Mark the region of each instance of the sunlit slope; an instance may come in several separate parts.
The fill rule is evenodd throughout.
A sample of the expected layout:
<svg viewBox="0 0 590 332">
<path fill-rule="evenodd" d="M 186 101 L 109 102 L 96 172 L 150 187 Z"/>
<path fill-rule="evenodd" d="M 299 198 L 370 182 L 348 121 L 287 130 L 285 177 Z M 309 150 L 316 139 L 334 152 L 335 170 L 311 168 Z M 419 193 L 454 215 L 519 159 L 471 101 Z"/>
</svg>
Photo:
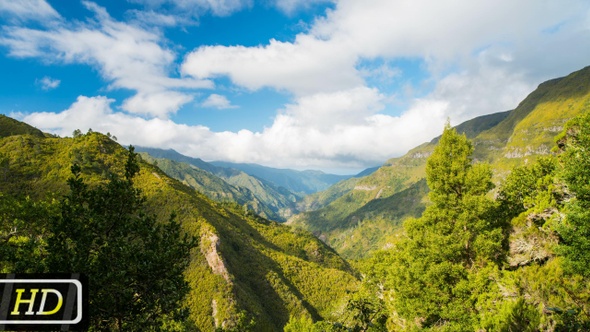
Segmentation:
<svg viewBox="0 0 590 332">
<path fill-rule="evenodd" d="M 416 209 L 409 209 L 415 213 L 403 213 L 406 206 L 391 201 L 396 199 L 393 195 L 409 188 L 425 177 L 425 164 L 439 138 L 435 138 L 431 142 L 425 143 L 411 150 L 402 157 L 390 159 L 373 174 L 335 187 L 314 195 L 314 197 L 330 197 L 332 202 L 314 211 L 305 212 L 290 219 L 288 223 L 311 231 L 347 257 L 356 258 L 367 254 L 370 250 L 387 243 L 384 239 L 391 234 L 404 218 L 415 215 Z M 563 78 L 555 79 L 543 83 L 523 100 L 513 111 L 482 116 L 468 121 L 457 126 L 457 131 L 472 139 L 475 149 L 474 155 L 475 162 L 488 162 L 492 164 L 496 181 L 504 178 L 512 167 L 533 161 L 540 156 L 549 153 L 554 145 L 554 136 L 562 130 L 564 123 L 576 115 L 587 111 L 590 106 L 590 66 Z M 367 242 L 367 234 L 371 234 L 372 240 Z M 421 204 L 425 204 L 426 199 L 420 199 Z M 390 210 L 401 209 L 397 213 Z"/>
<path fill-rule="evenodd" d="M 167 175 L 155 166 L 142 161 L 141 171 L 134 181 L 147 197 L 147 205 L 151 212 L 165 220 L 174 211 L 186 231 L 199 239 L 199 245 L 193 249 L 191 263 L 184 274 L 192 287 L 185 303 L 189 310 L 189 322 L 204 332 L 220 327 L 242 329 L 245 325 L 256 331 L 279 331 L 291 315 L 330 318 L 346 304 L 346 292 L 357 287 L 357 279 L 349 265 L 331 249 L 307 232 L 298 230 L 245 213 L 241 206 L 219 204 Z M 75 162 L 81 164 L 83 177 L 90 185 L 105 180 L 109 173 L 122 173 L 127 150 L 100 133 L 90 133 L 76 138 L 41 137 L 28 135 L 14 135 L 0 139 L 0 152 L 2 171 L 0 178 L 0 189 L 4 195 L 27 195 L 34 199 L 60 198 L 67 189 L 66 180 L 70 175 L 70 165 Z"/>
</svg>

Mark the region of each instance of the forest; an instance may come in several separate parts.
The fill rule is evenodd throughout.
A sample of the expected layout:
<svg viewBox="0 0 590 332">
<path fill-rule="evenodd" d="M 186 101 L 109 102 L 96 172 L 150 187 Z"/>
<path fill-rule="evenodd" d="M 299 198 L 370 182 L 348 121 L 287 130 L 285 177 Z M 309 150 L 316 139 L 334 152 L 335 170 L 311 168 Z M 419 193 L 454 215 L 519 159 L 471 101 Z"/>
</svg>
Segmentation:
<svg viewBox="0 0 590 332">
<path fill-rule="evenodd" d="M 473 147 L 470 141 L 448 125 L 426 166 L 429 204 L 421 217 L 406 220 L 392 248 L 379 251 L 360 265 L 364 276 L 361 288 L 366 292 L 357 325 L 339 325 L 327 326 L 322 322 L 315 324 L 308 320 L 291 320 L 285 330 L 298 331 L 354 330 L 359 331 L 407 331 L 420 330 L 443 331 L 586 331 L 590 329 L 589 293 L 590 259 L 590 215 L 588 211 L 590 194 L 590 114 L 570 120 L 556 139 L 557 146 L 551 155 L 539 159 L 532 164 L 516 167 L 496 189 L 493 183 L 491 169 L 488 164 L 473 162 Z"/>
</svg>

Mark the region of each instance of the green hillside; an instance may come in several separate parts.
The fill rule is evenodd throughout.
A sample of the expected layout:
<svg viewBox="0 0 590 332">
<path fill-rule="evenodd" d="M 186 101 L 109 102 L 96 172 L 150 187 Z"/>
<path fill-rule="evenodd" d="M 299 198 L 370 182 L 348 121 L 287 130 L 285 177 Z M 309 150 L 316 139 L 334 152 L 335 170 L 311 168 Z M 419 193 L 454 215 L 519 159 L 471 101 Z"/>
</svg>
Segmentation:
<svg viewBox="0 0 590 332">
<path fill-rule="evenodd" d="M 30 135 L 38 137 L 44 137 L 45 135 L 43 132 L 27 124 L 13 119 L 4 115 L 0 114 L 0 137 L 7 137 L 13 135 Z"/>
<path fill-rule="evenodd" d="M 219 202 L 233 202 L 267 219 L 278 221 L 284 221 L 286 216 L 291 215 L 294 208 L 294 203 L 284 198 L 290 193 L 281 193 L 271 187 L 267 187 L 260 183 L 248 183 L 245 181 L 254 180 L 242 173 L 235 175 L 232 182 L 241 184 L 239 185 L 231 185 L 221 178 L 197 167 L 190 164 L 177 162 L 169 159 L 161 158 L 155 158 L 145 152 L 139 153 L 145 161 L 155 165 L 163 171 L 169 176 L 178 180 L 204 194 L 208 197 Z M 258 191 L 255 195 L 249 188 L 261 187 L 265 187 L 265 191 Z"/>
<path fill-rule="evenodd" d="M 371 175 L 340 184 L 323 192 L 317 193 L 312 197 L 330 197 L 317 202 L 330 202 L 326 205 L 315 203 L 320 209 L 302 213 L 291 218 L 288 222 L 297 227 L 308 229 L 331 245 L 339 252 L 344 253 L 350 258 L 360 257 L 343 248 L 358 247 L 357 253 L 367 254 L 369 248 L 373 249 L 376 243 L 381 243 L 396 230 L 386 225 L 399 225 L 403 219 L 413 214 L 390 213 L 395 204 L 380 204 L 385 200 L 413 185 L 425 177 L 426 159 L 431 155 L 439 137 L 410 150 L 405 156 L 391 159 Z M 555 79 L 540 84 L 538 88 L 530 94 L 512 111 L 482 116 L 468 121 L 456 127 L 457 131 L 473 139 L 475 149 L 473 155 L 475 161 L 492 163 L 495 183 L 505 178 L 513 167 L 534 161 L 540 156 L 549 154 L 554 144 L 553 139 L 569 119 L 588 110 L 590 106 L 590 66 L 563 78 Z M 373 233 L 382 234 L 370 244 L 359 236 L 350 235 L 353 227 L 359 234 L 364 232 L 363 228 L 374 229 Z M 378 216 L 395 216 L 385 224 Z M 307 198 L 311 203 L 313 198 Z"/>
<path fill-rule="evenodd" d="M 194 329 L 208 331 L 216 329 L 236 330 L 279 331 L 291 316 L 318 319 L 333 319 L 345 311 L 348 293 L 357 289 L 358 279 L 350 266 L 331 249 L 307 232 L 288 227 L 245 212 L 240 205 L 216 203 L 177 180 L 171 178 L 155 166 L 143 161 L 134 183 L 145 194 L 147 212 L 152 213 L 160 220 L 167 220 L 173 211 L 184 231 L 200 241 L 192 250 L 190 263 L 184 274 L 191 288 L 183 304 L 188 310 L 188 316 L 181 324 L 180 329 Z M 105 182 L 111 174 L 122 174 L 127 151 L 107 136 L 97 133 L 90 133 L 74 138 L 45 137 L 26 135 L 13 135 L 0 139 L 0 156 L 3 174 L 0 178 L 1 206 L 5 206 L 9 200 L 28 202 L 38 207 L 51 206 L 69 190 L 66 181 L 70 176 L 70 166 L 75 162 L 81 166 L 81 177 L 92 187 Z M 29 232 L 15 237 L 7 236 L 7 242 L 2 242 L 3 246 L 16 247 L 22 255 L 35 255 L 38 250 L 42 253 L 46 229 L 42 221 L 48 219 L 55 209 L 49 207 L 46 214 L 31 217 L 33 228 L 25 227 Z M 2 234 L 11 234 L 12 224 L 29 215 L 14 217 L 15 208 L 2 208 Z M 1 264 L 2 272 L 38 272 L 41 267 Z M 38 245 L 36 251 L 29 251 L 32 244 Z"/>
<path fill-rule="evenodd" d="M 167 174 L 200 191 L 209 197 L 216 200 L 237 202 L 242 205 L 246 204 L 251 209 L 263 217 L 278 221 L 284 221 L 298 211 L 296 203 L 301 197 L 282 187 L 279 187 L 268 181 L 250 175 L 237 169 L 221 167 L 206 162 L 198 158 L 187 157 L 175 151 L 141 147 L 137 150 L 148 154 L 150 162 L 156 159 L 160 168 Z"/>
</svg>

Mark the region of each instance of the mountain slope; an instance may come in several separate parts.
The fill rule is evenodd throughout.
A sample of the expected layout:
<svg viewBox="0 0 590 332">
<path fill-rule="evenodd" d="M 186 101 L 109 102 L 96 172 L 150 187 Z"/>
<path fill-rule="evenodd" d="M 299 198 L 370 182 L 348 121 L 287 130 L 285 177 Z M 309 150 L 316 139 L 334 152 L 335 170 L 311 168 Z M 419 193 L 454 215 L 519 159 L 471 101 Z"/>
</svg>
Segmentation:
<svg viewBox="0 0 590 332">
<path fill-rule="evenodd" d="M 161 158 L 155 158 L 144 152 L 139 153 L 144 160 L 157 166 L 169 176 L 176 179 L 202 193 L 214 200 L 220 202 L 234 202 L 247 209 L 265 218 L 280 221 L 285 221 L 285 216 L 289 216 L 295 208 L 292 201 L 281 200 L 290 193 L 279 193 L 273 188 L 267 187 L 265 191 L 257 191 L 259 194 L 254 194 L 248 187 L 260 186 L 260 183 L 243 183 L 252 179 L 240 172 L 233 180 L 234 183 L 241 183 L 241 185 L 231 185 L 219 177 L 190 164 L 177 162 L 169 159 Z M 292 194 L 291 199 L 296 199 Z"/>
<path fill-rule="evenodd" d="M 312 317 L 316 319 L 329 319 L 342 310 L 346 303 L 346 292 L 354 290 L 358 283 L 355 273 L 341 257 L 307 232 L 297 230 L 245 213 L 240 206 L 218 204 L 178 181 L 169 177 L 155 166 L 142 161 L 140 172 L 133 183 L 146 194 L 148 210 L 160 219 L 167 219 L 171 213 L 175 212 L 185 231 L 201 240 L 192 253 L 192 260 L 184 275 L 192 288 L 184 303 L 189 310 L 189 324 L 199 330 L 208 331 L 220 328 L 241 330 L 245 327 L 259 331 L 280 331 L 291 315 Z M 70 166 L 74 161 L 81 166 L 83 179 L 90 185 L 104 181 L 109 173 L 123 173 L 126 150 L 106 136 L 98 133 L 91 133 L 74 138 L 38 137 L 27 135 L 16 135 L 0 138 L 0 152 L 4 176 L 0 177 L 0 189 L 4 196 L 20 197 L 28 196 L 35 200 L 44 200 L 48 195 L 59 198 L 67 189 L 66 180 L 70 175 Z"/>
<path fill-rule="evenodd" d="M 561 131 L 564 123 L 571 118 L 590 109 L 590 66 L 562 78 L 554 79 L 540 84 L 538 88 L 530 94 L 512 111 L 483 116 L 468 121 L 456 127 L 458 131 L 473 139 L 475 160 L 491 163 L 494 170 L 496 181 L 503 179 L 514 166 L 533 161 L 541 155 L 548 154 L 554 145 L 553 140 L 554 135 Z M 412 186 L 425 176 L 425 164 L 439 138 L 435 138 L 431 142 L 425 143 L 411 150 L 404 156 L 391 159 L 374 173 L 358 180 L 352 189 L 338 191 L 339 198 L 332 199 L 331 203 L 318 210 L 300 214 L 290 219 L 288 223 L 312 231 L 343 254 L 343 248 L 361 245 L 361 239 L 352 237 L 344 239 L 342 234 L 349 234 L 351 228 L 374 228 L 377 222 L 373 216 L 386 215 L 387 205 L 378 202 Z M 391 234 L 395 230 L 382 226 L 382 235 L 377 242 Z M 403 219 L 406 215 L 393 213 L 396 218 Z M 356 250 L 356 252 L 366 254 L 368 250 Z M 392 220 L 389 224 L 394 223 L 399 224 L 400 220 Z M 359 257 L 354 255 L 347 257 Z"/>
<path fill-rule="evenodd" d="M 274 184 L 278 187 L 283 187 L 302 196 L 323 190 L 340 181 L 350 178 L 351 176 L 329 174 L 319 171 L 305 170 L 307 171 L 298 171 L 287 169 L 277 169 L 254 164 L 246 164 L 226 162 L 221 162 L 217 161 L 210 164 L 226 168 L 240 170 L 254 177 L 268 181 Z"/>
<path fill-rule="evenodd" d="M 16 120 L 1 114 L 0 115 L 0 137 L 7 137 L 13 135 L 30 135 L 38 137 L 44 137 L 45 135 L 42 131 L 25 123 Z"/>
<path fill-rule="evenodd" d="M 286 189 L 275 185 L 267 181 L 252 176 L 240 170 L 216 166 L 200 159 L 185 156 L 173 150 L 166 150 L 151 148 L 139 147 L 135 150 L 151 155 L 150 162 L 157 161 L 159 167 L 169 175 L 202 192 L 211 198 L 223 201 L 233 201 L 242 205 L 245 204 L 254 211 L 264 217 L 283 222 L 297 211 L 296 203 L 299 197 Z M 166 158 L 172 162 L 165 161 Z M 221 183 L 219 179 L 226 184 Z"/>
</svg>

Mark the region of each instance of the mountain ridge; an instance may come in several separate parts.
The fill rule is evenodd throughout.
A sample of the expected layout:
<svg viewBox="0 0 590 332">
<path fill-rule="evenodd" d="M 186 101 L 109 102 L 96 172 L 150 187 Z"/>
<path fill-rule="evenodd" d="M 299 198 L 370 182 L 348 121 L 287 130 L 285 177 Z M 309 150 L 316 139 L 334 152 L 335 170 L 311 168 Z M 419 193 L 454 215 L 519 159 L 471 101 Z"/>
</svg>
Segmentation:
<svg viewBox="0 0 590 332">
<path fill-rule="evenodd" d="M 184 231 L 200 240 L 198 246 L 193 249 L 190 263 L 184 275 L 191 288 L 184 304 L 188 311 L 188 320 L 183 323 L 186 329 L 209 330 L 222 329 L 272 331 L 281 330 L 291 316 L 305 316 L 317 319 L 330 319 L 337 316 L 346 304 L 348 292 L 354 291 L 358 284 L 358 277 L 354 269 L 330 248 L 307 232 L 294 229 L 249 213 L 236 204 L 216 203 L 197 191 L 168 176 L 158 167 L 140 160 L 140 171 L 133 182 L 146 196 L 146 209 L 160 220 L 167 220 L 173 212 Z M 81 175 L 90 186 L 107 181 L 109 174 L 123 174 L 127 150 L 107 136 L 93 132 L 72 138 L 25 135 L 11 135 L 0 139 L 0 154 L 4 175 L 0 180 L 0 199 L 26 197 L 31 200 L 42 202 L 49 198 L 48 205 L 68 190 L 66 181 L 71 175 L 69 166 L 76 162 L 81 168 Z M 306 280 L 320 277 L 312 284 Z M 39 238 L 34 232 L 31 238 Z"/>
<path fill-rule="evenodd" d="M 567 120 L 590 109 L 590 66 L 563 77 L 550 80 L 542 83 L 524 99 L 519 104 L 514 110 L 486 115 L 469 120 L 456 126 L 457 131 L 464 134 L 473 140 L 475 161 L 491 163 L 496 183 L 505 177 L 514 166 L 532 162 L 540 156 L 548 154 L 553 146 L 553 137 L 560 131 Z M 341 254 L 344 247 L 350 248 L 360 244 L 358 234 L 362 233 L 363 227 L 368 228 L 380 222 L 369 215 L 387 215 L 383 204 L 376 203 L 409 188 L 425 176 L 425 165 L 437 142 L 439 137 L 435 137 L 432 141 L 424 143 L 412 149 L 403 156 L 390 159 L 385 164 L 372 174 L 361 178 L 337 193 L 329 194 L 333 187 L 322 193 L 315 193 L 313 197 L 330 196 L 328 204 L 315 204 L 319 209 L 298 214 L 288 220 L 288 224 L 308 229 L 331 245 Z M 364 244 L 364 248 L 354 251 L 365 255 L 370 251 L 380 248 Z M 378 243 L 396 230 L 383 231 Z M 370 203 L 381 207 L 370 211 L 366 206 Z M 390 220 L 389 225 L 400 225 L 402 220 Z M 342 234 L 350 234 L 349 243 L 342 240 Z M 404 219 L 413 215 L 409 214 L 398 218 Z M 356 233 L 349 225 L 356 225 Z M 355 254 L 347 258 L 359 258 Z"/>
</svg>

